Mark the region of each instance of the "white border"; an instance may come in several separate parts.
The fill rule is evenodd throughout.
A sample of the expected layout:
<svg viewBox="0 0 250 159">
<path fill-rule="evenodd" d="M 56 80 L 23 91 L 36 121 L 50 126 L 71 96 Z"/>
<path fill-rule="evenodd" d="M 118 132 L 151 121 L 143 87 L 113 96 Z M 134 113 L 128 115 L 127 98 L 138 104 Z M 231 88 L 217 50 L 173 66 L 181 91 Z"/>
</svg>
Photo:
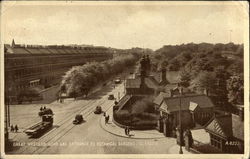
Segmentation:
<svg viewBox="0 0 250 159">
<path fill-rule="evenodd" d="M 3 6 L 16 5 L 52 5 L 160 5 L 221 5 L 235 5 L 236 7 L 240 7 L 244 9 L 246 14 L 242 15 L 245 21 L 244 46 L 244 87 L 245 93 L 244 97 L 245 101 L 245 128 L 244 134 L 245 134 L 245 155 L 231 154 L 190 154 L 179 155 L 167 154 L 138 154 L 140 155 L 130 154 L 111 155 L 106 154 L 96 155 L 88 155 L 90 154 L 82 155 L 63 155 L 65 154 L 57 155 L 6 155 L 2 152 L 4 152 L 4 148 L 3 144 L 4 140 L 4 95 L 3 97 L 4 89 L 4 63 L 3 56 L 4 58 L 3 42 L 4 37 L 2 35 L 3 22 L 1 25 L 1 71 L 0 69 L 1 77 L 1 86 L 0 84 L 1 91 L 0 95 L 1 95 L 1 130 L 1 158 L 22 158 L 26 159 L 33 158 L 65 158 L 69 159 L 74 158 L 132 158 L 179 158 L 200 158 L 209 159 L 213 158 L 220 159 L 224 159 L 249 158 L 249 27 L 249 6 L 247 1 L 223 1 L 215 1 L 211 2 L 207 1 L 193 1 L 189 2 L 185 1 L 172 1 L 168 2 L 160 1 L 124 1 L 120 2 L 114 1 L 100 1 L 102 2 L 94 1 L 81 2 L 79 1 L 23 1 L 19 2 L 15 1 L 5 1 L 1 3 L 1 18 L 4 13 Z M 0 21 L 2 22 L 2 17 Z"/>
</svg>

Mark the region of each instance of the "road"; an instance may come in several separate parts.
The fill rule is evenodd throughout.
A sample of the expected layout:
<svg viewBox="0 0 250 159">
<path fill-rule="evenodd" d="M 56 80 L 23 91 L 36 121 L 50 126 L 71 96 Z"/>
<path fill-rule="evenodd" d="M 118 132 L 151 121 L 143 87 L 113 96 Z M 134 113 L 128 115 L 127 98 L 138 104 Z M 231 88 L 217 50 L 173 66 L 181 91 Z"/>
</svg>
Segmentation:
<svg viewBox="0 0 250 159">
<path fill-rule="evenodd" d="M 143 153 L 148 154 L 164 154 L 173 153 L 172 149 L 176 144 L 176 140 L 171 138 L 157 139 L 149 139 L 145 140 L 139 139 L 132 139 L 115 136 L 107 132 L 100 127 L 100 118 L 103 118 L 102 114 L 98 115 L 92 113 L 97 105 L 101 105 L 104 110 L 111 109 L 114 104 L 114 100 L 107 100 L 109 94 L 114 94 L 117 99 L 118 97 L 118 91 L 121 99 L 124 93 L 124 83 L 117 85 L 114 89 L 113 85 L 107 85 L 87 99 L 83 99 L 74 101 L 73 99 L 64 101 L 66 103 L 57 103 L 55 102 L 46 106 L 52 108 L 55 114 L 54 124 L 53 129 L 48 132 L 39 138 L 36 139 L 32 138 L 28 138 L 26 134 L 22 133 L 14 134 L 13 139 L 15 141 L 14 151 L 11 151 L 10 154 L 139 154 Z M 39 107 L 32 106 L 28 112 L 24 112 L 16 111 L 16 118 L 23 121 L 23 125 L 24 127 L 31 123 L 26 119 L 35 119 L 39 121 L 39 117 L 31 115 L 39 109 Z M 73 125 L 72 122 L 75 115 L 80 113 L 84 115 L 85 122 L 79 125 Z M 24 108 L 25 110 L 29 108 Z"/>
</svg>

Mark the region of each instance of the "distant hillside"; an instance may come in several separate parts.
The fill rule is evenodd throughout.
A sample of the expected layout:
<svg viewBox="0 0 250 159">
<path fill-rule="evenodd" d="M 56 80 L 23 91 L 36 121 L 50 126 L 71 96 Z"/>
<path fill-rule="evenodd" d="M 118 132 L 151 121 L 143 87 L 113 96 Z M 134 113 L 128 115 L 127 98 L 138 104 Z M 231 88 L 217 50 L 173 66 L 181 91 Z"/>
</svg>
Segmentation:
<svg viewBox="0 0 250 159">
<path fill-rule="evenodd" d="M 175 45 L 166 45 L 159 49 L 155 51 L 154 57 L 153 61 L 157 68 L 161 67 L 165 67 L 171 71 L 178 71 L 185 68 L 186 70 L 191 71 L 191 73 L 195 74 L 201 71 L 214 71 L 215 68 L 220 67 L 226 68 L 228 72 L 234 74 L 238 74 L 243 73 L 243 44 L 240 45 L 232 43 L 224 44 L 219 43 L 217 44 L 202 43 L 198 44 L 190 43 L 189 44 Z"/>
</svg>

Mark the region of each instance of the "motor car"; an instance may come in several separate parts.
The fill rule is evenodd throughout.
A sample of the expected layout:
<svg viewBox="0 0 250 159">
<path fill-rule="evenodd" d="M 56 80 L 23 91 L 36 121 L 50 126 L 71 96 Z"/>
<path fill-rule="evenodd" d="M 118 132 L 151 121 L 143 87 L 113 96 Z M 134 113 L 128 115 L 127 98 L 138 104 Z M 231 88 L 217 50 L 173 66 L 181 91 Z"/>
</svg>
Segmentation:
<svg viewBox="0 0 250 159">
<path fill-rule="evenodd" d="M 113 94 L 110 94 L 108 98 L 108 100 L 114 100 L 115 99 Z"/>
<path fill-rule="evenodd" d="M 121 79 L 120 78 L 116 78 L 118 79 L 115 79 L 115 84 L 120 84 L 121 83 Z"/>
<path fill-rule="evenodd" d="M 73 124 L 79 124 L 83 122 L 83 116 L 81 114 L 77 114 L 75 117 L 74 121 L 73 119 Z"/>
<path fill-rule="evenodd" d="M 100 106 L 96 106 L 96 108 L 94 112 L 96 114 L 101 114 L 102 112 L 102 107 Z"/>
</svg>

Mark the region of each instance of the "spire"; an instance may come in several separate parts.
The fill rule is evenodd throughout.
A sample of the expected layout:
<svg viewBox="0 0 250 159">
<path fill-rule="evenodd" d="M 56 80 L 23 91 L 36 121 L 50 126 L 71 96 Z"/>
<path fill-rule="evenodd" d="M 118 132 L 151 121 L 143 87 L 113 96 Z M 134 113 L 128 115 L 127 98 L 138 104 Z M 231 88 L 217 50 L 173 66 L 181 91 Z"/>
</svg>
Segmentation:
<svg viewBox="0 0 250 159">
<path fill-rule="evenodd" d="M 14 38 L 12 41 L 12 45 L 10 46 L 15 47 L 15 43 Z"/>
</svg>

